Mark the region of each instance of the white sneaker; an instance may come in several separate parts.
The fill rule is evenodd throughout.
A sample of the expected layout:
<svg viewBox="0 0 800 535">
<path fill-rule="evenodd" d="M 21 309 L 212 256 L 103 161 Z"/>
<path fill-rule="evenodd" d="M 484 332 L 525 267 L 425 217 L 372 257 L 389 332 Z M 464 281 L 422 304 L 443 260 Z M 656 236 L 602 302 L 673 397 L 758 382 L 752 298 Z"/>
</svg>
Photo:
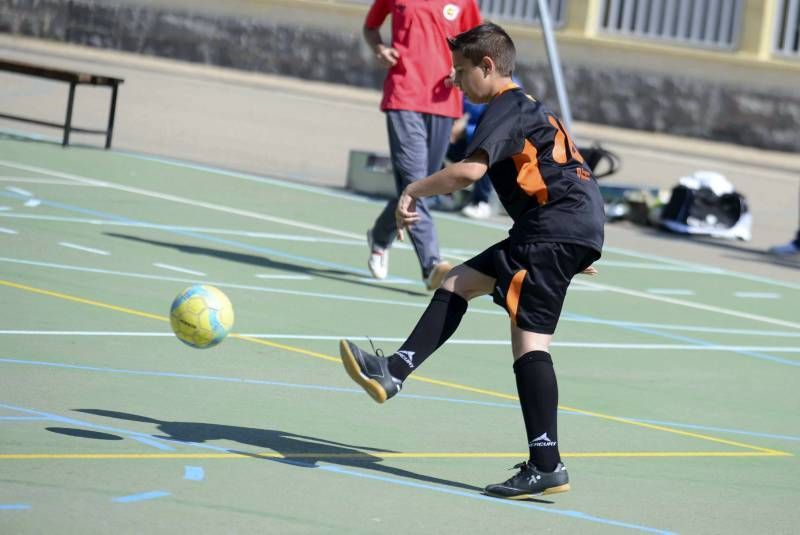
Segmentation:
<svg viewBox="0 0 800 535">
<path fill-rule="evenodd" d="M 388 269 L 389 253 L 388 249 L 382 248 L 374 244 L 372 233 L 372 229 L 367 230 L 367 240 L 370 251 L 370 255 L 368 261 L 368 267 L 373 277 L 377 279 L 385 279 L 388 274 Z"/>
<path fill-rule="evenodd" d="M 492 210 L 490 204 L 487 202 L 480 202 L 476 204 L 470 204 L 466 206 L 462 209 L 462 214 L 467 217 L 475 219 L 486 219 L 490 218 L 492 214 Z"/>
<path fill-rule="evenodd" d="M 769 252 L 774 255 L 781 256 L 789 256 L 794 255 L 800 253 L 800 247 L 796 241 L 793 241 L 783 245 L 775 246 L 769 249 Z"/>
<path fill-rule="evenodd" d="M 444 279 L 453 267 L 449 262 L 441 261 L 433 267 L 427 277 L 424 281 L 427 289 L 433 291 L 440 287 Z"/>
</svg>

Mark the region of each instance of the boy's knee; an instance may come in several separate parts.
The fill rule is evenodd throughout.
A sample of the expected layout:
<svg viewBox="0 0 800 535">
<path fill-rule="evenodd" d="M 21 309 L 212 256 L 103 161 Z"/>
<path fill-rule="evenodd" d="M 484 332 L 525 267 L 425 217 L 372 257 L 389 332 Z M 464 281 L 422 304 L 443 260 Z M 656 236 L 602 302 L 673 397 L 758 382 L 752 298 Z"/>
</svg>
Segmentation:
<svg viewBox="0 0 800 535">
<path fill-rule="evenodd" d="M 493 287 L 493 279 L 490 278 L 463 264 L 453 268 L 443 281 L 441 288 L 445 290 L 456 294 L 468 301 L 479 296 L 489 294 Z"/>
</svg>

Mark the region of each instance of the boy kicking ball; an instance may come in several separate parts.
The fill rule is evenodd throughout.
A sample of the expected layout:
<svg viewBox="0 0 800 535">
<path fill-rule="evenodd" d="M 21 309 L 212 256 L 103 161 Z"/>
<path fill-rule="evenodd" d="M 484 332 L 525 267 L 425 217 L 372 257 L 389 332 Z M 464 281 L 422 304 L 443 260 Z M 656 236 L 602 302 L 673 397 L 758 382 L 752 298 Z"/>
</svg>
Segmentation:
<svg viewBox="0 0 800 535">
<path fill-rule="evenodd" d="M 465 159 L 408 186 L 399 199 L 396 212 L 399 239 L 403 240 L 403 230 L 417 222 L 416 201 L 422 197 L 450 193 L 468 186 L 488 172 L 498 196 L 513 223 L 507 238 L 451 270 L 404 344 L 389 357 L 367 353 L 348 340 L 340 341 L 340 352 L 347 374 L 380 404 L 399 393 L 404 380 L 456 331 L 471 299 L 488 294 L 510 314 L 514 373 L 528 441 L 529 459 L 517 465 L 518 473 L 504 482 L 487 486 L 486 494 L 513 500 L 566 491 L 570 489 L 568 473 L 559 456 L 557 429 L 557 383 L 549 348 L 571 278 L 578 273 L 597 274 L 591 265 L 600 257 L 603 240 L 604 206 L 597 183 L 560 120 L 548 108 L 523 92 L 511 79 L 515 61 L 515 46 L 505 31 L 493 23 L 484 23 L 449 40 L 455 72 L 455 82 L 472 102 L 489 104 L 468 147 Z"/>
</svg>

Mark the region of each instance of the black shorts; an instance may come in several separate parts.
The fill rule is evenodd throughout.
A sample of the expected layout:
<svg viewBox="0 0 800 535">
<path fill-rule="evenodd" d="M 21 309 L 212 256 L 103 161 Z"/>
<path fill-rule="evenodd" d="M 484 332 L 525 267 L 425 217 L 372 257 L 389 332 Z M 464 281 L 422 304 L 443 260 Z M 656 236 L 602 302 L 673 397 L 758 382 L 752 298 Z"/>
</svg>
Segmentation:
<svg viewBox="0 0 800 535">
<path fill-rule="evenodd" d="M 510 238 L 495 244 L 476 256 L 466 261 L 465 265 L 497 280 L 492 295 L 495 303 L 505 308 L 514 324 L 521 329 L 541 334 L 553 334 L 559 318 L 568 287 L 573 276 L 587 268 L 601 256 L 596 249 L 577 244 L 550 242 L 524 243 L 511 243 Z"/>
</svg>

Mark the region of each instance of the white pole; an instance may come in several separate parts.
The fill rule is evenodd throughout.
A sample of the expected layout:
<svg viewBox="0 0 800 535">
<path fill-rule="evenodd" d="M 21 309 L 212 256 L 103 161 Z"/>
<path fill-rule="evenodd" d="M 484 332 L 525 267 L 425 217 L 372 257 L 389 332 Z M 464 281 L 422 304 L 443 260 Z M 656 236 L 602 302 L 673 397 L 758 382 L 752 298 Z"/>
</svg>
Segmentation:
<svg viewBox="0 0 800 535">
<path fill-rule="evenodd" d="M 559 55 L 554 38 L 549 8 L 547 0 L 538 0 L 539 16 L 542 28 L 545 44 L 561 112 L 561 117 L 565 124 L 567 130 L 571 132 L 572 122 L 572 116 L 567 93 L 565 88 Z"/>
</svg>

